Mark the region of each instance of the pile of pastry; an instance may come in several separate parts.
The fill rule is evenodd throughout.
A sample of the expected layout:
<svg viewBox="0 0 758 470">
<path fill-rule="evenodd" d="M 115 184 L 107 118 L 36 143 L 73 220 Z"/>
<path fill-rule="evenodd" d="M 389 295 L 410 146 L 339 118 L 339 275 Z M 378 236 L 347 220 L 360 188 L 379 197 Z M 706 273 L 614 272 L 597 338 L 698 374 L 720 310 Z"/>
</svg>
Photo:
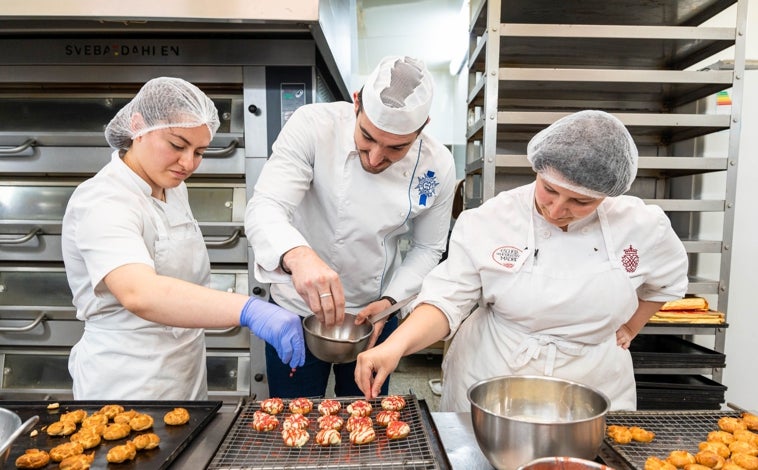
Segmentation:
<svg viewBox="0 0 758 470">
<path fill-rule="evenodd" d="M 314 427 L 319 428 L 313 440 L 318 446 L 334 446 L 342 443 L 342 428 L 349 433 L 349 443 L 356 445 L 368 444 L 377 438 L 373 420 L 379 425 L 385 427 L 385 435 L 392 440 L 406 438 L 410 432 L 410 426 L 405 422 L 400 420 L 402 409 L 407 405 L 403 396 L 393 395 L 381 399 L 381 408 L 372 420 L 373 406 L 366 400 L 356 400 L 345 407 L 346 417 L 341 417 L 342 405 L 338 400 L 324 399 L 317 406 L 318 415 Z M 289 415 L 283 418 L 281 424 L 281 434 L 284 445 L 290 447 L 302 447 L 311 439 L 308 430 L 311 426 L 311 419 L 307 416 L 313 409 L 313 402 L 306 398 L 297 398 L 288 402 Z M 276 430 L 280 424 L 278 416 L 285 410 L 284 401 L 279 398 L 269 398 L 260 402 L 260 410 L 254 412 L 252 426 L 256 431 L 267 432 Z"/>
<path fill-rule="evenodd" d="M 650 323 L 674 323 L 697 324 L 722 324 L 726 321 L 724 313 L 708 309 L 710 308 L 707 299 L 700 297 L 687 297 L 667 302 L 649 320 Z"/>
<path fill-rule="evenodd" d="M 138 451 L 143 451 L 155 448 L 160 444 L 160 437 L 153 432 L 149 432 L 154 423 L 154 419 L 150 414 L 131 409 L 126 411 L 122 405 L 108 404 L 91 414 L 82 408 L 62 413 L 57 421 L 43 427 L 42 431 L 51 437 L 67 439 L 49 450 L 39 449 L 27 449 L 24 454 L 18 457 L 15 463 L 18 468 L 33 469 L 45 467 L 50 461 L 58 462 L 61 470 L 88 469 L 94 460 L 96 448 L 104 441 L 114 441 L 126 438 L 135 433 L 133 437 L 124 443 L 110 447 L 105 458 L 109 463 L 120 463 L 132 460 L 136 457 Z M 185 408 L 175 408 L 164 415 L 163 420 L 168 425 L 182 425 L 187 423 L 191 417 Z M 57 408 L 54 403 L 47 407 L 54 412 Z M 38 435 L 35 429 L 31 437 Z"/>
</svg>

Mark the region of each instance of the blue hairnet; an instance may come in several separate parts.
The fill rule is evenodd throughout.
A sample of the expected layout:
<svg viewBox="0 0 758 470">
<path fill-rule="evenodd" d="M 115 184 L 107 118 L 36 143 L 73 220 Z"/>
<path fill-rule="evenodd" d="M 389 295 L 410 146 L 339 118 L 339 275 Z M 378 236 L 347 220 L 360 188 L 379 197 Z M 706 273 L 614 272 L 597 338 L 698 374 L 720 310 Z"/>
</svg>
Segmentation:
<svg viewBox="0 0 758 470">
<path fill-rule="evenodd" d="M 638 151 L 629 132 L 620 120 L 608 113 L 596 110 L 585 110 L 563 117 L 535 135 L 530 141 L 527 147 L 527 157 L 536 173 L 557 173 L 576 188 L 586 188 L 589 192 L 607 196 L 618 196 L 628 191 L 636 175 L 637 169 Z"/>
</svg>

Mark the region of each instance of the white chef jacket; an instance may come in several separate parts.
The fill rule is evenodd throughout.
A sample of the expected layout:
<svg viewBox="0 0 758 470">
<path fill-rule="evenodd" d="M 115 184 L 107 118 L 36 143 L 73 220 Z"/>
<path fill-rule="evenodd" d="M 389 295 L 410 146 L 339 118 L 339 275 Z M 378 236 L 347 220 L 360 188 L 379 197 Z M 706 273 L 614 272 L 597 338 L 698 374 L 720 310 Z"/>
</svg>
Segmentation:
<svg viewBox="0 0 758 470">
<path fill-rule="evenodd" d="M 62 250 L 68 280 L 79 320 L 85 321 L 85 330 L 81 339 L 72 349 L 68 368 L 74 380 L 74 398 L 79 399 L 145 399 L 184 400 L 205 399 L 207 395 L 204 330 L 169 327 L 145 320 L 124 309 L 103 283 L 104 277 L 114 269 L 127 264 L 139 263 L 153 267 L 158 274 L 175 277 L 206 286 L 210 286 L 210 264 L 199 227 L 190 212 L 186 184 L 165 190 L 166 203 L 152 199 L 150 186 L 128 167 L 115 151 L 109 164 L 94 176 L 77 187 L 69 201 L 63 221 Z"/>
<path fill-rule="evenodd" d="M 465 411 L 469 409 L 466 389 L 478 381 L 501 375 L 551 375 L 593 386 L 610 397 L 613 409 L 634 409 L 637 404 L 630 351 L 616 346 L 615 331 L 632 316 L 638 305 L 637 299 L 663 302 L 683 297 L 687 287 L 687 257 L 684 248 L 661 209 L 630 196 L 606 198 L 592 215 L 569 225 L 567 233 L 547 222 L 537 213 L 534 204 L 534 183 L 497 195 L 478 208 L 462 212 L 454 228 L 447 260 L 429 274 L 414 305 L 429 303 L 441 309 L 448 319 L 453 340 L 443 363 L 444 378 L 441 409 L 447 411 Z"/>
<path fill-rule="evenodd" d="M 446 247 L 455 183 L 455 168 L 451 153 L 433 138 L 423 133 L 413 144 L 405 157 L 379 174 L 368 173 L 362 168 L 354 139 L 356 118 L 353 103 L 337 102 L 302 106 L 290 117 L 272 147 L 272 155 L 264 166 L 246 210 L 245 229 L 255 255 L 254 273 L 257 281 L 271 283 L 271 295 L 283 307 L 307 316 L 310 311 L 291 283 L 291 278 L 279 269 L 280 256 L 296 246 L 309 245 L 341 277 L 348 308 L 360 308 L 386 294 L 399 300 L 418 291 L 424 276 L 437 264 Z M 399 239 L 410 234 L 411 248 L 402 260 L 398 245 Z"/>
</svg>

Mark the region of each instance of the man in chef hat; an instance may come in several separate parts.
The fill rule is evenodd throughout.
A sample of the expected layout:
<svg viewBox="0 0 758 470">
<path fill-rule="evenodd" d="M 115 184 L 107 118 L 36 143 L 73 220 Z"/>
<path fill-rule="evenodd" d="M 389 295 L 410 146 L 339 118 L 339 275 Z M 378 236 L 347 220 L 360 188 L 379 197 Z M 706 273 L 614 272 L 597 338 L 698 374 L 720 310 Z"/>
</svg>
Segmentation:
<svg viewBox="0 0 758 470">
<path fill-rule="evenodd" d="M 304 316 L 315 315 L 326 325 L 342 324 L 345 311 L 359 312 L 359 323 L 418 291 L 424 277 L 438 262 L 445 249 L 456 179 L 453 157 L 447 148 L 424 131 L 432 104 L 433 80 L 423 61 L 411 57 L 395 56 L 383 58 L 359 91 L 353 93 L 353 103 L 343 102 L 308 104 L 294 112 L 272 146 L 272 154 L 262 170 L 245 215 L 246 234 L 255 254 L 255 274 L 257 281 L 271 283 L 271 301 Z M 354 363 L 332 365 L 307 353 L 305 365 L 294 372 L 267 347 L 267 369 L 270 395 L 280 397 L 324 396 L 331 369 L 335 374 L 335 396 L 363 395 L 354 383 Z M 397 327 L 397 318 L 377 322 L 370 345 L 381 341 Z M 401 253 L 401 240 L 409 241 L 407 253 Z"/>
</svg>

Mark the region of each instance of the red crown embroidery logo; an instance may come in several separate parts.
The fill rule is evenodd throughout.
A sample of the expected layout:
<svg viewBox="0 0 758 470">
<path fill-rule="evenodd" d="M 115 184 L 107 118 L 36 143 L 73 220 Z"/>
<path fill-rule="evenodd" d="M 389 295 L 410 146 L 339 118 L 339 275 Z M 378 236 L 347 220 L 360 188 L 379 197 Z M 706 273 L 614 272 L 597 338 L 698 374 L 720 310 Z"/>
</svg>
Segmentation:
<svg viewBox="0 0 758 470">
<path fill-rule="evenodd" d="M 623 265 L 626 271 L 630 273 L 635 272 L 639 264 L 639 259 L 638 250 L 634 248 L 631 244 L 628 249 L 624 249 L 624 254 L 621 259 Z"/>
</svg>

